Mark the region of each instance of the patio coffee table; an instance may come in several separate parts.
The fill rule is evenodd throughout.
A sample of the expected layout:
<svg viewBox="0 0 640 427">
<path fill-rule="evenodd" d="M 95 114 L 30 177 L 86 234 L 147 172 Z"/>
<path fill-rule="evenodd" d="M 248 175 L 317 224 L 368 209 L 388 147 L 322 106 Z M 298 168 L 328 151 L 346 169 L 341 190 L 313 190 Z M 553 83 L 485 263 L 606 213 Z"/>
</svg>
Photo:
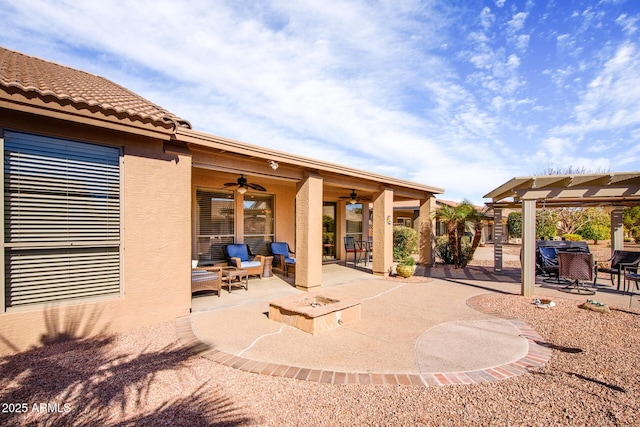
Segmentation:
<svg viewBox="0 0 640 427">
<path fill-rule="evenodd" d="M 248 271 L 246 270 L 235 267 L 224 267 L 222 270 L 222 274 L 223 280 L 227 281 L 228 289 L 229 293 L 231 293 L 231 288 L 233 280 L 237 278 L 238 280 L 238 284 L 248 290 Z M 244 276 L 244 285 L 241 283 Z"/>
</svg>

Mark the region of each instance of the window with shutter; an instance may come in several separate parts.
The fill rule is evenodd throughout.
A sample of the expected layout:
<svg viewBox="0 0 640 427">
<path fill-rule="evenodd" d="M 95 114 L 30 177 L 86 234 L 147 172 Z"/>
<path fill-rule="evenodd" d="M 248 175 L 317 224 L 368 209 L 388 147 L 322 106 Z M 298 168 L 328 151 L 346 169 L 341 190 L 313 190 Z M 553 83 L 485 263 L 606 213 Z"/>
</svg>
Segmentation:
<svg viewBox="0 0 640 427">
<path fill-rule="evenodd" d="M 44 303 L 77 298 L 120 294 L 120 160 L 121 152 L 119 148 L 15 132 L 5 131 L 3 141 L 4 165 L 3 173 L 4 195 L 4 303 L 6 308 L 36 303 Z"/>
<path fill-rule="evenodd" d="M 234 243 L 235 229 L 235 208 L 234 191 L 214 190 L 196 189 L 197 228 L 196 233 L 196 248 L 200 264 L 204 265 L 218 261 L 226 260 L 223 250 L 223 246 Z"/>
</svg>

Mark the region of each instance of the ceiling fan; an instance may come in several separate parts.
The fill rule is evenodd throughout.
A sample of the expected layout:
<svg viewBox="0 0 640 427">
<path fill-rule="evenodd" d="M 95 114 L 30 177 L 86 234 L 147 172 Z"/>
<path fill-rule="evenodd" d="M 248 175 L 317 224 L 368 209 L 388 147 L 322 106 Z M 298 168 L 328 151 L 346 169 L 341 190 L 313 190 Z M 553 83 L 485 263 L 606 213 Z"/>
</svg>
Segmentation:
<svg viewBox="0 0 640 427">
<path fill-rule="evenodd" d="M 350 195 L 348 196 L 341 196 L 338 198 L 345 199 L 349 199 L 349 204 L 354 204 L 360 201 L 370 201 L 370 199 L 359 197 L 355 191 L 355 189 L 352 189 Z"/>
<path fill-rule="evenodd" d="M 225 183 L 223 187 L 239 186 L 238 191 L 240 194 L 244 194 L 248 189 L 252 189 L 263 192 L 267 190 L 261 185 L 252 183 L 248 183 L 246 178 L 241 174 L 237 181 L 238 182 L 233 182 Z"/>
</svg>

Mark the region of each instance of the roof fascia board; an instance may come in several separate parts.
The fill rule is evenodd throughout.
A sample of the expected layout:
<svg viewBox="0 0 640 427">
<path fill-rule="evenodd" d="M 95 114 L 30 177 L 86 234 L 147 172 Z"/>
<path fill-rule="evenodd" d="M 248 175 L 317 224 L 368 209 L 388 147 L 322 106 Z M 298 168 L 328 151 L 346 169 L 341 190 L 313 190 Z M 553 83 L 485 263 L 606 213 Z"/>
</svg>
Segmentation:
<svg viewBox="0 0 640 427">
<path fill-rule="evenodd" d="M 220 150 L 268 160 L 273 160 L 280 163 L 287 163 L 312 170 L 341 174 L 352 177 L 380 182 L 386 185 L 390 185 L 437 194 L 445 193 L 443 189 L 372 173 L 362 170 L 351 168 L 337 164 L 331 163 L 274 150 L 204 133 L 189 129 L 177 128 L 175 137 L 178 141 Z"/>
<path fill-rule="evenodd" d="M 521 187 L 530 185 L 533 181 L 533 177 L 515 177 L 510 180 L 504 184 L 500 186 L 483 196 L 483 198 L 490 198 L 496 201 L 504 199 L 504 198 L 513 196 L 513 189 Z"/>
<path fill-rule="evenodd" d="M 561 207 L 586 207 L 609 206 L 635 206 L 640 205 L 640 196 L 631 196 L 629 197 L 614 197 L 592 198 L 569 198 L 563 199 L 537 200 L 537 206 L 540 207 L 552 208 Z M 507 201 L 505 202 L 487 203 L 486 206 L 493 209 L 499 208 L 508 209 L 520 209 L 523 203 Z"/>
<path fill-rule="evenodd" d="M 62 108 L 51 108 L 45 105 L 39 106 L 32 103 L 24 103 L 12 99 L 0 98 L 0 108 L 62 120 L 113 130 L 145 136 L 165 140 L 171 137 L 173 130 L 148 124 L 148 126 L 128 120 L 120 120 L 116 118 L 110 118 L 106 116 L 93 114 L 86 114 Z"/>
</svg>

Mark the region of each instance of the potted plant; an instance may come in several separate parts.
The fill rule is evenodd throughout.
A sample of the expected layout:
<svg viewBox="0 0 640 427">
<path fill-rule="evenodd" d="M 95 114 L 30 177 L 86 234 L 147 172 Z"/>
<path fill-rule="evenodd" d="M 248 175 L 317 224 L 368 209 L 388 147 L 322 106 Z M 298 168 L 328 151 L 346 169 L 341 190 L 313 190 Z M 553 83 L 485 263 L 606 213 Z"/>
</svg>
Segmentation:
<svg viewBox="0 0 640 427">
<path fill-rule="evenodd" d="M 416 267 L 416 263 L 413 257 L 409 256 L 396 266 L 396 274 L 402 277 L 407 278 L 412 276 L 414 272 Z"/>
</svg>

